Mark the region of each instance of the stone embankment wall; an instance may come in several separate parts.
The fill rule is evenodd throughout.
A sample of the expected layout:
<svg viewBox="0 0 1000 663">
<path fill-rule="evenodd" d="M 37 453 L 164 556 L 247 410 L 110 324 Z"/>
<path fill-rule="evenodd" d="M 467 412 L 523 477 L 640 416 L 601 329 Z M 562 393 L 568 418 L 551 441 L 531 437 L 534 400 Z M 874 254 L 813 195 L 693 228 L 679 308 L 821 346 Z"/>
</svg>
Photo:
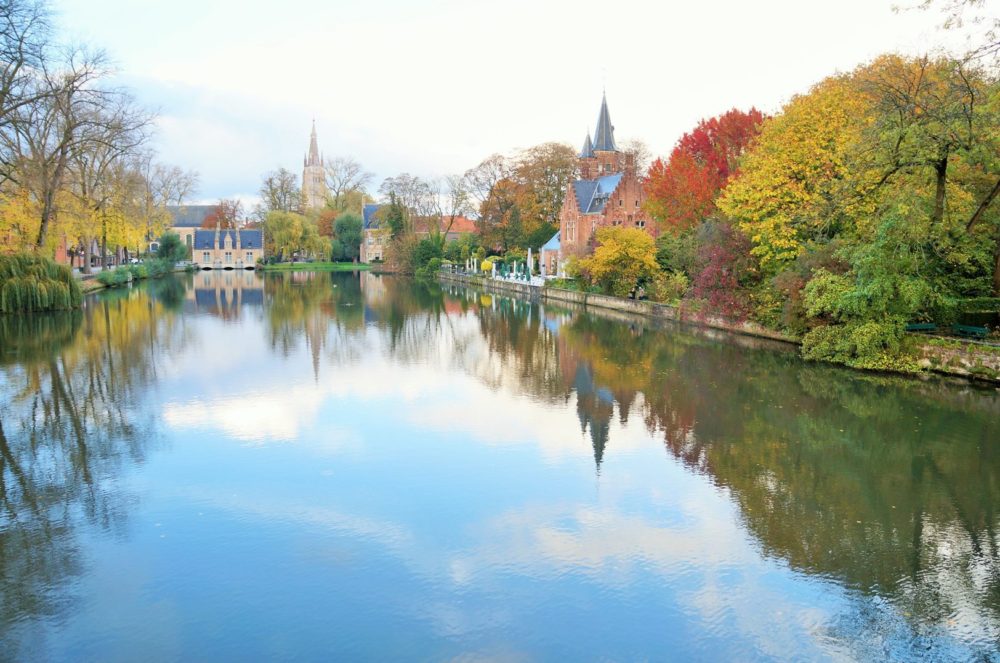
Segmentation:
<svg viewBox="0 0 1000 663">
<path fill-rule="evenodd" d="M 450 274 L 441 272 L 440 280 L 473 286 L 485 291 L 516 295 L 541 301 L 562 302 L 601 308 L 644 317 L 681 322 L 752 336 L 790 343 L 799 343 L 795 339 L 750 321 L 741 322 L 728 320 L 715 316 L 707 316 L 675 306 L 642 300 L 635 300 L 605 295 L 542 287 L 481 277 Z"/>
<path fill-rule="evenodd" d="M 676 306 L 640 300 L 633 300 L 603 295 L 536 286 L 481 277 L 443 273 L 439 275 L 442 281 L 472 286 L 482 290 L 548 302 L 562 302 L 616 311 L 623 314 L 678 322 L 798 345 L 798 340 L 749 321 L 734 321 L 715 316 L 707 316 Z M 921 365 L 934 372 L 1000 384 L 1000 347 L 949 339 L 938 342 L 931 341 L 920 345 Z"/>
<path fill-rule="evenodd" d="M 922 364 L 930 370 L 941 373 L 960 376 L 997 383 L 1000 383 L 1000 348 L 983 344 L 948 340 L 940 342 L 929 342 L 921 345 Z"/>
</svg>

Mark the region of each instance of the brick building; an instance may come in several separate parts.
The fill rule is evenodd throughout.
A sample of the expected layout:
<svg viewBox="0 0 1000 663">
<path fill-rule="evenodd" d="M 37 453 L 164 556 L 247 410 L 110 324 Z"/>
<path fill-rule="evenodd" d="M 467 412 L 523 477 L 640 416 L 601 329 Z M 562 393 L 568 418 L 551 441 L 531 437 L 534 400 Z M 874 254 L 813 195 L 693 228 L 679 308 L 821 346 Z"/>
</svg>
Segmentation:
<svg viewBox="0 0 1000 663">
<path fill-rule="evenodd" d="M 587 254 L 593 249 L 595 229 L 606 226 L 619 226 L 643 229 L 655 238 L 657 233 L 655 225 L 643 209 L 645 197 L 633 155 L 620 151 L 617 147 L 605 97 L 603 97 L 594 138 L 588 134 L 579 157 L 580 179 L 573 181 L 567 189 L 560 214 L 560 230 L 558 236 L 560 263 L 564 264 L 570 256 Z"/>
</svg>

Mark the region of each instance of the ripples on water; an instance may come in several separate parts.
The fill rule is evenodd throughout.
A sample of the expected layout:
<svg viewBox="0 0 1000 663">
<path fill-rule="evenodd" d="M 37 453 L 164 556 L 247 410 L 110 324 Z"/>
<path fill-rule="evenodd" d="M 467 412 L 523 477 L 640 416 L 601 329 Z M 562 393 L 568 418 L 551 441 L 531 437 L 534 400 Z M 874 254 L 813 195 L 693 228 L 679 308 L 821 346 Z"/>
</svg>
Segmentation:
<svg viewBox="0 0 1000 663">
<path fill-rule="evenodd" d="M 81 313 L 0 320 L 0 657 L 18 660 L 357 659 L 997 660 L 1000 625 L 998 542 L 1000 403 L 996 389 L 859 374 L 803 362 L 785 348 L 720 334 L 677 329 L 366 274 L 205 273 L 90 298 Z"/>
</svg>

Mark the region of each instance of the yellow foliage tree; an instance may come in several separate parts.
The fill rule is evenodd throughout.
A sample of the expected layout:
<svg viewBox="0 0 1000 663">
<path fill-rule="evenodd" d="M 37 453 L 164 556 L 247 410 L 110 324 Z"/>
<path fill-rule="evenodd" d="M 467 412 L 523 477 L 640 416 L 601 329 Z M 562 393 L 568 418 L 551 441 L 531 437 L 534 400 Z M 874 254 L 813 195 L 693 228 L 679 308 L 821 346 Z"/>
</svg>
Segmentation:
<svg viewBox="0 0 1000 663">
<path fill-rule="evenodd" d="M 40 218 L 37 208 L 31 201 L 27 191 L 20 189 L 6 194 L 0 194 L 0 253 L 13 253 L 28 250 L 33 246 L 38 234 Z"/>
<path fill-rule="evenodd" d="M 577 265 L 582 275 L 592 283 L 598 285 L 607 293 L 622 297 L 630 295 L 638 286 L 653 282 L 662 272 L 656 260 L 656 248 L 653 238 L 641 229 L 616 227 L 602 227 L 595 232 L 598 245 L 591 256 L 579 260 Z"/>
<path fill-rule="evenodd" d="M 846 75 L 825 79 L 805 95 L 795 97 L 777 116 L 766 121 L 756 145 L 743 162 L 740 176 L 728 185 L 717 206 L 737 222 L 741 230 L 749 236 L 764 268 L 773 271 L 798 256 L 809 239 L 832 235 L 838 228 L 871 211 L 871 203 L 866 194 L 875 183 L 857 179 L 850 167 L 847 156 L 870 120 L 869 104 Z"/>
</svg>

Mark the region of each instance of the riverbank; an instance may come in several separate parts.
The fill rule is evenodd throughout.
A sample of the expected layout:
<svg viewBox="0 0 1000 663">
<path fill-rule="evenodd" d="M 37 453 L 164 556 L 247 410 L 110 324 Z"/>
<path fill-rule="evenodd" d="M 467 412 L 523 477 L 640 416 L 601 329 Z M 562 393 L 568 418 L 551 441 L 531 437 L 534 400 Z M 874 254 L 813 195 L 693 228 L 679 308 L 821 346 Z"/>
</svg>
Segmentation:
<svg viewBox="0 0 1000 663">
<path fill-rule="evenodd" d="M 371 265 L 366 263 L 334 262 L 299 262 L 295 263 L 280 263 L 268 265 L 262 265 L 257 268 L 260 271 L 272 272 L 273 271 L 309 271 L 330 272 L 353 271 L 362 271 L 371 269 Z"/>
<path fill-rule="evenodd" d="M 751 321 L 736 321 L 688 310 L 683 307 L 641 300 L 634 300 L 593 293 L 586 293 L 475 276 L 441 273 L 438 278 L 444 282 L 461 284 L 492 292 L 516 296 L 538 301 L 578 304 L 587 307 L 608 310 L 636 318 L 647 318 L 672 321 L 692 326 L 713 329 L 800 346 L 801 340 L 764 327 Z M 1000 348 L 985 344 L 955 339 L 921 338 L 915 349 L 921 370 L 1000 385 Z"/>
</svg>

